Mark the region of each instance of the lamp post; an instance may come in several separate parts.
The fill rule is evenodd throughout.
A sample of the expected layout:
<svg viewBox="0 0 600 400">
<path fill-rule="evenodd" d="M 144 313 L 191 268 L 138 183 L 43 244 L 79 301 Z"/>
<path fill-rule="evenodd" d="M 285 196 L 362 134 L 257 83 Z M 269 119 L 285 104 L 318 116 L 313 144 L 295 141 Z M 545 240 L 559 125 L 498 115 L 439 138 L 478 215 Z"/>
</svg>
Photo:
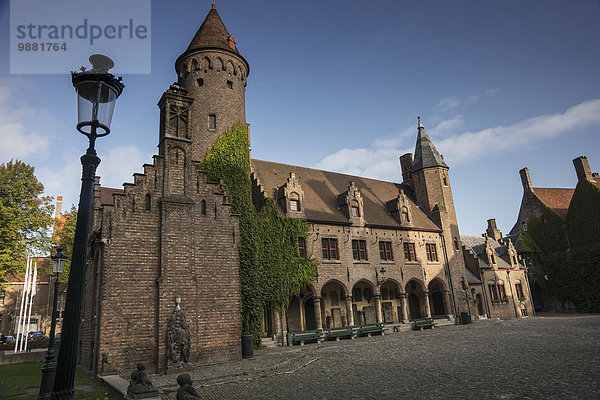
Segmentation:
<svg viewBox="0 0 600 400">
<path fill-rule="evenodd" d="M 51 257 L 52 261 L 52 271 L 55 275 L 53 302 L 50 336 L 49 341 L 49 346 L 47 351 L 46 360 L 42 368 L 42 379 L 38 399 L 50 399 L 51 397 L 53 378 L 56 370 L 54 349 L 56 321 L 57 315 L 57 298 L 59 286 L 59 274 L 63 273 L 66 257 L 62 252 L 62 247 L 57 247 L 57 253 Z"/>
<path fill-rule="evenodd" d="M 77 130 L 89 138 L 89 146 L 85 154 L 81 157 L 82 169 L 82 179 L 71 266 L 69 277 L 61 336 L 61 345 L 59 351 L 53 388 L 52 399 L 74 399 L 74 380 L 77 355 L 83 282 L 85 274 L 87 242 L 89 233 L 91 211 L 93 199 L 94 180 L 96 169 L 100 162 L 94 147 L 96 138 L 108 135 L 115 103 L 117 98 L 122 92 L 124 86 L 119 79 L 107 71 L 114 66 L 113 60 L 103 55 L 95 54 L 88 58 L 93 68 L 87 71 L 83 66 L 80 72 L 71 72 L 73 85 L 77 93 L 78 115 Z"/>
</svg>

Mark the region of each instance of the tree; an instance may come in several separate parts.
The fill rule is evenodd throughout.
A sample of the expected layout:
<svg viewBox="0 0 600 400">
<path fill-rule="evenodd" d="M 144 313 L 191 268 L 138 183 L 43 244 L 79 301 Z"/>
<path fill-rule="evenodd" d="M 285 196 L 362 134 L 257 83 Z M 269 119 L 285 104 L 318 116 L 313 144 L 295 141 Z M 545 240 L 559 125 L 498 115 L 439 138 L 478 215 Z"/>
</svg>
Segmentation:
<svg viewBox="0 0 600 400">
<path fill-rule="evenodd" d="M 19 271 L 24 266 L 27 255 L 38 255 L 47 251 L 50 243 L 49 228 L 52 223 L 53 204 L 51 196 L 42 196 L 44 188 L 34 175 L 34 167 L 19 160 L 11 161 L 0 165 L 0 283 L 5 282 L 6 276 Z"/>
<path fill-rule="evenodd" d="M 73 204 L 68 212 L 62 214 L 62 218 L 58 218 L 55 223 L 54 236 L 54 242 L 56 246 L 62 247 L 62 251 L 67 257 L 64 268 L 64 272 L 58 277 L 61 282 L 66 284 L 68 280 L 72 256 L 77 215 L 77 209 Z"/>
</svg>

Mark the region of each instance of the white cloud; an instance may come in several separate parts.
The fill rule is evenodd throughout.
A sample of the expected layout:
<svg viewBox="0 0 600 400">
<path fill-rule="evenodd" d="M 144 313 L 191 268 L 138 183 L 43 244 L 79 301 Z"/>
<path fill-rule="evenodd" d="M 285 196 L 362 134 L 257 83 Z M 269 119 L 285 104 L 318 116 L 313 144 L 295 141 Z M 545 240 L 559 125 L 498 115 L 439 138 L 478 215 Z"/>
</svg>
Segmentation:
<svg viewBox="0 0 600 400">
<path fill-rule="evenodd" d="M 133 173 L 143 173 L 143 163 L 152 163 L 152 154 L 143 153 L 137 146 L 129 145 L 126 146 L 115 146 L 102 156 L 102 162 L 98 168 L 97 175 L 101 177 L 101 185 L 110 187 L 119 188 L 126 182 L 133 182 Z"/>
<path fill-rule="evenodd" d="M 436 141 L 435 145 L 448 163 L 454 165 L 476 160 L 490 153 L 511 150 L 540 143 L 547 139 L 570 133 L 587 126 L 600 125 L 600 99 L 588 100 L 568 109 L 563 113 L 548 114 L 534 117 L 509 125 L 484 129 L 476 132 L 455 133 L 464 125 L 463 117 L 457 116 L 440 122 L 431 132 L 444 139 Z M 343 149 L 325 157 L 315 165 L 318 168 L 380 179 L 397 180 L 401 174 L 398 157 L 407 152 L 413 152 L 413 148 L 406 149 L 406 145 L 413 145 L 414 139 L 396 139 L 392 136 L 375 139 L 369 148 Z M 413 138 L 416 137 L 416 128 L 411 128 Z"/>
<path fill-rule="evenodd" d="M 474 103 L 483 98 L 496 96 L 500 93 L 500 89 L 496 88 L 486 90 L 483 94 L 475 94 L 467 96 L 463 96 L 455 95 L 442 98 L 435 106 L 434 109 L 439 112 L 444 113 L 450 112 L 460 107 L 464 107 Z"/>
</svg>

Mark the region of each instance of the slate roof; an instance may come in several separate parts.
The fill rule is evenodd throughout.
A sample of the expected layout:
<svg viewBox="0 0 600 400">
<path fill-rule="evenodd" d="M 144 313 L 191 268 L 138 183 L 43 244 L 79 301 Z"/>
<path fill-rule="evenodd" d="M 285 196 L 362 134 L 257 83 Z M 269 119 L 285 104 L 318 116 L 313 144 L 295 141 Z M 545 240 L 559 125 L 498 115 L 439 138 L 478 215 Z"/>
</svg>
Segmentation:
<svg viewBox="0 0 600 400">
<path fill-rule="evenodd" d="M 554 211 L 563 219 L 565 219 L 567 214 L 568 208 L 575 189 L 567 188 L 533 188 L 533 193 L 537 198 Z"/>
<path fill-rule="evenodd" d="M 467 268 L 466 270 L 467 280 L 468 284 L 480 284 L 483 282 L 477 277 Z"/>
<path fill-rule="evenodd" d="M 205 19 L 187 48 L 186 52 L 203 48 L 218 48 L 239 53 L 236 47 L 230 47 L 229 39 L 230 35 L 213 4 L 213 8 L 210 10 Z"/>
<path fill-rule="evenodd" d="M 449 168 L 444 161 L 431 140 L 426 133 L 419 117 L 418 135 L 415 150 L 413 164 L 411 171 L 411 173 L 424 168 L 435 167 L 440 167 Z"/>
<path fill-rule="evenodd" d="M 461 242 L 466 246 L 470 248 L 474 254 L 476 256 L 480 259 L 481 267 L 485 268 L 489 268 L 489 265 L 483 255 L 486 254 L 486 237 L 465 235 L 461 235 Z M 495 253 L 496 265 L 500 268 L 511 268 L 511 266 L 500 256 L 507 255 L 508 245 L 503 245 L 490 237 L 487 238 L 490 241 Z"/>
<path fill-rule="evenodd" d="M 119 189 L 104 187 L 100 187 L 100 199 L 101 205 L 114 205 L 114 199 L 113 194 L 124 194 L 124 190 L 123 189 Z"/>
<path fill-rule="evenodd" d="M 418 207 L 414 201 L 409 187 L 398 183 L 384 181 L 320 170 L 266 161 L 251 159 L 252 171 L 258 178 L 263 189 L 269 197 L 274 198 L 276 190 L 286 182 L 290 172 L 294 172 L 297 179 L 304 193 L 304 210 L 306 219 L 310 221 L 327 223 L 348 225 L 349 221 L 345 214 L 338 208 L 338 195 L 347 192 L 350 181 L 354 181 L 363 199 L 364 219 L 366 225 L 394 228 L 401 229 L 400 224 L 388 211 L 387 202 L 396 199 L 402 187 L 410 200 L 413 227 L 409 229 L 434 231 L 439 232 L 439 227 Z"/>
</svg>

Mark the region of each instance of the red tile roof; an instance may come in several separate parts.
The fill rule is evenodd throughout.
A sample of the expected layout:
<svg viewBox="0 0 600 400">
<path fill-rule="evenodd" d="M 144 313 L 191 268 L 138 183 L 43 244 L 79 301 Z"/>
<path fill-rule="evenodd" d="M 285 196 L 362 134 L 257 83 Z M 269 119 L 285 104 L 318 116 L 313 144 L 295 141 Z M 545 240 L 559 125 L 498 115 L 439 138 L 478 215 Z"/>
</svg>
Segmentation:
<svg viewBox="0 0 600 400">
<path fill-rule="evenodd" d="M 114 199 L 113 194 L 123 194 L 124 190 L 123 189 L 119 189 L 104 187 L 100 187 L 100 200 L 102 205 L 114 205 Z"/>
<path fill-rule="evenodd" d="M 565 220 L 571 199 L 575 190 L 570 188 L 533 188 L 533 192 L 537 198 L 554 211 L 563 219 Z"/>
</svg>

